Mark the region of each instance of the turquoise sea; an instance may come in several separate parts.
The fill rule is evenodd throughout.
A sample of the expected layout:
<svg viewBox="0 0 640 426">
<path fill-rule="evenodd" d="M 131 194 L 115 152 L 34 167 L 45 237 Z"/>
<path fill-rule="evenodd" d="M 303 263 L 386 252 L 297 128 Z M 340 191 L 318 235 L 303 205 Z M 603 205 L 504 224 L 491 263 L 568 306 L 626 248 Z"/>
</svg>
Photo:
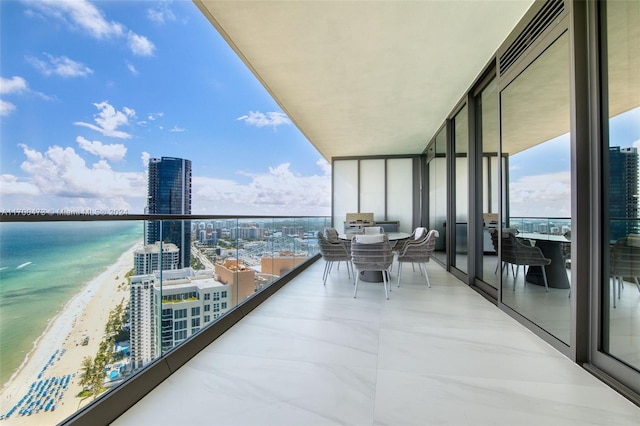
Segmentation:
<svg viewBox="0 0 640 426">
<path fill-rule="evenodd" d="M 59 222 L 25 223 L 0 223 L 0 386 L 4 384 L 21 364 L 25 356 L 33 348 L 33 343 L 45 330 L 49 322 L 64 306 L 76 294 L 93 278 L 106 270 L 124 252 L 143 239 L 143 222 L 114 222 Z"/>
</svg>

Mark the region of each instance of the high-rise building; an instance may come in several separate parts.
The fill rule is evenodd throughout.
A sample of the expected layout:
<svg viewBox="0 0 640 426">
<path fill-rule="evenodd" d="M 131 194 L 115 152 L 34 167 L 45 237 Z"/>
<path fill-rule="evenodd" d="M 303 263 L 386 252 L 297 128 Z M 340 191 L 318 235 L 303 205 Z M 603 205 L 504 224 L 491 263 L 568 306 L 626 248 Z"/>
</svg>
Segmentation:
<svg viewBox="0 0 640 426">
<path fill-rule="evenodd" d="M 160 269 L 160 259 L 162 259 L 162 270 L 169 270 L 178 269 L 179 261 L 179 256 L 180 250 L 174 243 L 164 243 L 156 242 L 153 244 L 148 244 L 134 252 L 134 271 L 133 275 L 139 275 L 150 274 Z M 162 245 L 162 256 L 160 255 L 161 249 Z"/>
<path fill-rule="evenodd" d="M 610 206 L 610 237 L 613 241 L 623 237 L 631 233 L 638 233 L 637 224 L 637 220 L 639 216 L 639 209 L 638 196 L 639 192 L 638 161 L 638 153 L 636 147 L 624 148 L 615 146 L 609 148 L 610 176 L 609 204 Z"/>
<path fill-rule="evenodd" d="M 175 270 L 157 271 L 151 274 L 132 276 L 130 289 L 131 301 L 130 352 L 133 369 L 141 368 L 160 355 L 160 351 L 165 352 L 182 342 L 229 310 L 233 305 L 231 287 L 214 279 L 214 270 L 203 270 L 195 271 L 189 267 Z M 161 308 L 161 318 L 157 318 Z"/>
<path fill-rule="evenodd" d="M 191 215 L 191 160 L 170 157 L 150 158 L 148 170 L 148 193 L 147 214 L 182 215 Z M 191 222 L 187 220 L 164 221 L 148 221 L 146 231 L 146 244 L 152 244 L 158 241 L 170 242 L 176 245 L 180 251 L 179 268 L 190 267 Z"/>
</svg>

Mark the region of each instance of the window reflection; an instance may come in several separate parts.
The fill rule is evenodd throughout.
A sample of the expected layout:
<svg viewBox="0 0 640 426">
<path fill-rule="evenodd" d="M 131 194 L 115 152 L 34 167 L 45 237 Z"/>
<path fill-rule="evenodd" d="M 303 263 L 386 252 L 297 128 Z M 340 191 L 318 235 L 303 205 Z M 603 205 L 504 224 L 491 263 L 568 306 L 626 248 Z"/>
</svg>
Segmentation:
<svg viewBox="0 0 640 426">
<path fill-rule="evenodd" d="M 447 209 L 446 199 L 447 195 L 446 166 L 446 130 L 443 128 L 429 146 L 427 152 L 427 158 L 429 174 L 429 229 L 435 229 L 439 232 L 439 236 L 434 253 L 434 257 L 446 264 L 446 235 L 445 228 Z"/>
<path fill-rule="evenodd" d="M 463 272 L 467 272 L 468 268 L 467 245 L 468 247 L 468 175 L 468 110 L 466 105 L 454 118 L 455 172 L 455 249 L 454 266 Z"/>
<path fill-rule="evenodd" d="M 570 342 L 570 306 L 569 289 L 571 261 L 565 253 L 570 253 L 571 208 L 570 155 L 570 82 L 568 34 L 564 33 L 539 57 L 501 92 L 501 151 L 509 167 L 502 173 L 507 180 L 508 190 L 502 194 L 504 202 L 503 219 L 507 228 L 512 229 L 517 243 L 534 250 L 522 250 L 511 263 L 501 265 L 495 270 L 499 274 L 501 270 L 502 302 L 509 306 L 567 344 Z M 548 259 L 546 266 L 528 266 L 538 263 L 539 254 Z M 546 276 L 549 290 L 543 281 Z M 511 233 L 503 232 L 505 238 Z"/>
<path fill-rule="evenodd" d="M 498 276 L 494 271 L 497 260 L 497 250 L 494 246 L 489 231 L 498 227 L 498 204 L 500 187 L 498 177 L 498 111 L 497 86 L 495 78 L 483 90 L 476 99 L 476 115 L 477 119 L 476 128 L 477 136 L 480 141 L 482 152 L 482 204 L 483 220 L 481 225 L 482 233 L 482 268 L 478 268 L 478 277 L 493 287 L 497 289 L 498 285 Z"/>
<path fill-rule="evenodd" d="M 608 107 L 608 147 L 605 168 L 607 181 L 608 208 L 605 214 L 609 214 L 608 229 L 604 236 L 603 261 L 609 272 L 603 279 L 602 288 L 603 335 L 604 351 L 635 368 L 640 370 L 640 330 L 637 326 L 640 322 L 640 283 L 640 237 L 638 167 L 638 142 L 640 138 L 640 65 L 638 61 L 640 49 L 640 2 L 606 2 L 606 47 Z"/>
</svg>

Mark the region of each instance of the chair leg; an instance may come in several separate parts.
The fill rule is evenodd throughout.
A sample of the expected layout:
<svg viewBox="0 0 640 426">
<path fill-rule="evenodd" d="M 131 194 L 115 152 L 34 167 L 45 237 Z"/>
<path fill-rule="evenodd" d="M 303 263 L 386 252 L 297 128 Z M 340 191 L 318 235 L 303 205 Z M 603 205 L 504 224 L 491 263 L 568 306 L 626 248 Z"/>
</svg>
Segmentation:
<svg viewBox="0 0 640 426">
<path fill-rule="evenodd" d="M 542 271 L 543 275 L 543 277 L 545 285 L 545 291 L 548 292 L 548 284 L 547 280 L 546 271 L 544 266 L 541 266 Z"/>
<path fill-rule="evenodd" d="M 401 278 L 402 262 L 399 262 L 398 265 L 397 282 L 397 287 L 399 287 L 400 286 Z"/>
<path fill-rule="evenodd" d="M 420 263 L 419 265 L 423 271 L 424 273 L 425 279 L 429 289 L 430 288 L 431 288 L 430 282 L 427 271 L 427 267 L 426 263 Z"/>
<path fill-rule="evenodd" d="M 325 262 L 325 265 L 323 273 L 323 285 L 327 286 L 326 285 L 326 281 L 328 274 L 330 262 Z"/>
<path fill-rule="evenodd" d="M 383 284 L 385 292 L 385 296 L 388 301 L 389 298 L 388 290 L 387 288 L 389 276 L 388 275 L 388 270 L 383 270 L 385 271 L 382 271 L 383 280 Z"/>
<path fill-rule="evenodd" d="M 356 298 L 358 286 L 359 278 L 359 271 L 356 271 L 356 275 L 355 284 L 354 293 L 353 297 Z"/>
<path fill-rule="evenodd" d="M 623 289 L 624 291 L 624 277 L 621 276 L 617 278 L 618 282 L 617 291 L 618 291 L 617 298 L 619 301 L 621 298 L 621 293 Z"/>
<path fill-rule="evenodd" d="M 635 282 L 639 292 L 640 292 L 640 281 L 638 277 L 636 277 L 638 276 L 634 277 Z"/>
</svg>

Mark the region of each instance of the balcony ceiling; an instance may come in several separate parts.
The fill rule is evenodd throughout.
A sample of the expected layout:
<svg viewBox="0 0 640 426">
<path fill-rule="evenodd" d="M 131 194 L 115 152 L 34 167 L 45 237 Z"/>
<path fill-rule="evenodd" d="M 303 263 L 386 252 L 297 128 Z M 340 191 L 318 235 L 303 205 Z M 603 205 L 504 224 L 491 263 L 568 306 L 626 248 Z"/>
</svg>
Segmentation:
<svg viewBox="0 0 640 426">
<path fill-rule="evenodd" d="M 269 92 L 282 109 L 327 161 L 334 157 L 422 153 L 429 141 L 500 45 L 533 2 L 529 0 L 440 1 L 231 1 L 193 0 L 199 8 Z"/>
</svg>

